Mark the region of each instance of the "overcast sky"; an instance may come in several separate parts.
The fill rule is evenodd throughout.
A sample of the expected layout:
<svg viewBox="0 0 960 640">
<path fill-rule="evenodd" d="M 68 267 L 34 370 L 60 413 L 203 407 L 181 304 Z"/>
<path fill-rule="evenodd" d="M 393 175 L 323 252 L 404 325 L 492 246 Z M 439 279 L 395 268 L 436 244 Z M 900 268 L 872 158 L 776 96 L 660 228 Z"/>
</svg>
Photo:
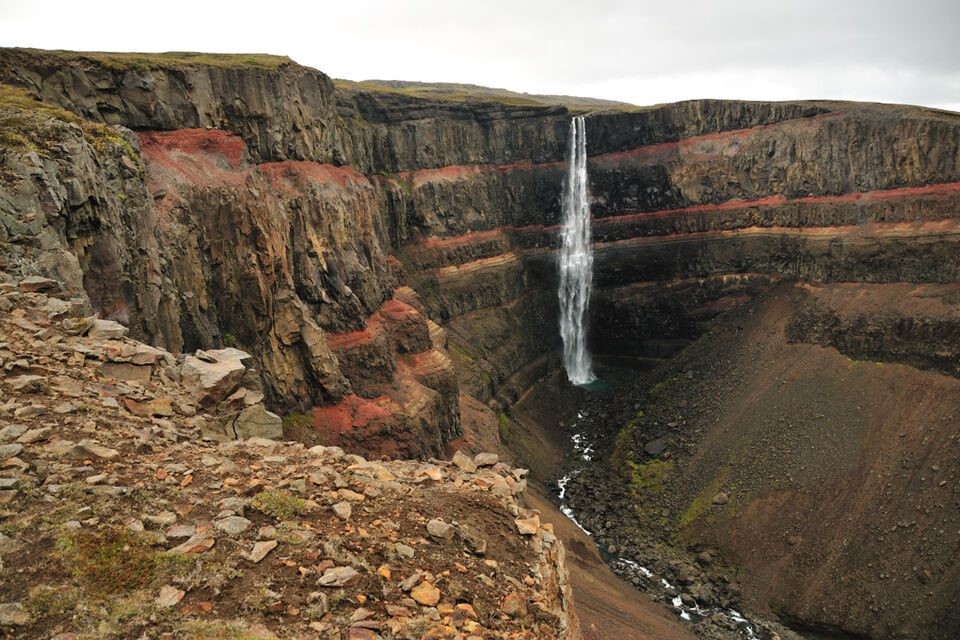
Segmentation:
<svg viewBox="0 0 960 640">
<path fill-rule="evenodd" d="M 554 93 L 620 100 L 642 105 L 703 97 L 769 100 L 827 98 L 921 104 L 960 111 L 960 0 L 689 0 L 627 1 L 423 0 L 257 1 L 88 1 L 0 0 L 1 45 L 81 50 L 249 52 L 283 54 L 335 77 L 357 80 L 373 78 L 472 83 L 534 93 Z"/>
</svg>

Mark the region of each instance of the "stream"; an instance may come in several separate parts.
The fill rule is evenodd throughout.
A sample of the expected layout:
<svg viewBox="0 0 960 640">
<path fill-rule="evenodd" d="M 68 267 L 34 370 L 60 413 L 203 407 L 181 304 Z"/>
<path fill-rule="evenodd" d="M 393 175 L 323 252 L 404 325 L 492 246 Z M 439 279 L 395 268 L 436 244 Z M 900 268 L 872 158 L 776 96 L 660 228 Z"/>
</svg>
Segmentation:
<svg viewBox="0 0 960 640">
<path fill-rule="evenodd" d="M 731 608 L 702 607 L 694 601 L 692 604 L 684 603 L 680 588 L 647 568 L 632 560 L 608 553 L 598 544 L 601 555 L 614 573 L 631 584 L 635 584 L 635 579 L 639 577 L 643 592 L 654 594 L 665 594 L 680 618 L 693 623 L 718 614 L 733 624 L 742 638 L 752 639 L 758 637 L 754 626 L 743 614 Z M 572 469 L 557 481 L 559 505 L 559 510 L 588 536 L 594 536 L 577 518 L 576 514 L 566 500 L 567 490 L 570 482 L 584 470 L 585 465 L 581 464 Z M 573 432 L 570 438 L 573 450 L 580 463 L 588 463 L 592 461 L 594 449 L 588 442 L 587 436 L 577 429 L 586 416 L 581 410 L 570 426 Z"/>
</svg>

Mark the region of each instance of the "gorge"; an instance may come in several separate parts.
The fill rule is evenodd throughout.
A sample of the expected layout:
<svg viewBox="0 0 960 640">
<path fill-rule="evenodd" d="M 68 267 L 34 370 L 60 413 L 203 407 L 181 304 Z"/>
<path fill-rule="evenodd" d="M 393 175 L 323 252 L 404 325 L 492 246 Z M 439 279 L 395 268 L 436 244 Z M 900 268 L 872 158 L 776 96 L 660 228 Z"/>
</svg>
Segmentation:
<svg viewBox="0 0 960 640">
<path fill-rule="evenodd" d="M 0 266 L 11 291 L 30 278 L 49 279 L 88 313 L 125 325 L 134 339 L 176 354 L 235 348 L 251 355 L 242 374 L 265 407 L 283 418 L 283 438 L 367 457 L 424 460 L 489 450 L 530 471 L 531 503 L 547 514 L 554 486 L 579 456 L 569 444 L 574 419 L 593 452 L 564 497 L 604 552 L 653 569 L 698 603 L 733 606 L 807 633 L 874 639 L 953 637 L 960 623 L 960 114 L 918 107 L 821 101 L 775 103 L 702 100 L 645 108 L 430 90 L 430 86 L 339 82 L 284 58 L 258 56 L 91 54 L 4 49 L 0 51 Z M 644 625 L 605 626 L 612 595 L 591 599 L 589 578 L 571 578 L 580 627 L 563 626 L 569 637 L 740 637 L 737 629 L 683 626 L 669 610 L 653 608 Z M 574 385 L 592 380 L 590 360 L 563 372 L 559 282 L 566 282 L 589 341 L 599 377 L 617 382 L 597 394 Z M 196 440 L 232 440 L 244 400 L 210 402 Z M 574 234 L 593 251 L 571 257 L 594 272 L 566 280 L 560 229 L 568 208 L 587 214 Z M 596 556 L 571 532 L 564 541 L 572 558 Z M 152 379 L 178 376 L 164 367 Z"/>
</svg>

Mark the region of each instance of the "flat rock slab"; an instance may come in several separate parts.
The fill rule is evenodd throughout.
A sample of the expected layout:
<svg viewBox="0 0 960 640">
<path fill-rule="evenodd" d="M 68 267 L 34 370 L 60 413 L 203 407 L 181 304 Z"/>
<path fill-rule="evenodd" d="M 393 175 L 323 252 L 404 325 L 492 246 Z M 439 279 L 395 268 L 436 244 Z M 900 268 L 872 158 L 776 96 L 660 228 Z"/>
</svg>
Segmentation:
<svg viewBox="0 0 960 640">
<path fill-rule="evenodd" d="M 440 519 L 433 519 L 427 523 L 426 527 L 430 536 L 439 539 L 451 539 L 455 532 L 455 528 L 452 524 L 447 523 Z"/>
<path fill-rule="evenodd" d="M 144 366 L 127 363 L 106 362 L 101 366 L 101 373 L 106 377 L 121 380 L 130 381 L 149 382 L 153 370 L 153 366 Z"/>
<path fill-rule="evenodd" d="M 434 606 L 440 601 L 440 590 L 428 582 L 424 582 L 414 587 L 410 592 L 410 596 L 417 602 L 422 605 L 429 606 Z"/>
<path fill-rule="evenodd" d="M 265 558 L 268 553 L 278 546 L 278 542 L 275 540 L 270 540 L 266 541 L 262 541 L 255 543 L 247 558 L 254 563 L 258 563 Z"/>
<path fill-rule="evenodd" d="M 338 587 L 351 586 L 360 580 L 361 574 L 351 567 L 347 566 L 343 567 L 333 567 L 326 570 L 324 574 L 318 581 L 318 585 L 329 587 Z"/>
<path fill-rule="evenodd" d="M 535 535 L 539 529 L 540 525 L 540 519 L 538 515 L 535 514 L 526 518 L 519 518 L 515 520 L 515 525 L 517 526 L 518 530 L 521 535 Z"/>
<path fill-rule="evenodd" d="M 183 590 L 177 588 L 170 585 L 164 585 L 161 589 L 158 597 L 156 603 L 159 608 L 169 608 L 174 606 L 182 600 L 185 594 Z"/>
<path fill-rule="evenodd" d="M 189 553 L 201 553 L 206 551 L 213 547 L 215 543 L 215 539 L 210 535 L 201 533 L 193 536 L 188 541 L 170 550 L 174 552 L 186 554 Z"/>
<path fill-rule="evenodd" d="M 472 459 L 461 451 L 458 450 L 454 455 L 452 459 L 453 463 L 462 470 L 471 473 L 475 472 L 477 470 L 477 466 Z"/>
</svg>

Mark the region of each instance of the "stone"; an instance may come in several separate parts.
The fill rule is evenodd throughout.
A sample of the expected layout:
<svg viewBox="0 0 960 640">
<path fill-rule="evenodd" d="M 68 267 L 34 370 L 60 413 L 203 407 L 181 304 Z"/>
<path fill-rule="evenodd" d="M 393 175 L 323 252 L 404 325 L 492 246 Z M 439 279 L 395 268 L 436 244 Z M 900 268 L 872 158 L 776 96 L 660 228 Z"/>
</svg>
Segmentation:
<svg viewBox="0 0 960 640">
<path fill-rule="evenodd" d="M 240 516 L 229 516 L 215 522 L 215 527 L 232 537 L 240 534 L 247 530 L 253 522 Z"/>
<path fill-rule="evenodd" d="M 190 538 L 196 534 L 196 525 L 176 525 L 167 530 L 165 535 L 169 538 Z"/>
<path fill-rule="evenodd" d="M 340 497 L 346 500 L 354 502 L 362 501 L 366 498 L 361 494 L 349 489 L 340 489 L 338 493 L 339 493 Z"/>
<path fill-rule="evenodd" d="M 94 441 L 88 439 L 84 439 L 71 448 L 68 453 L 71 457 L 80 459 L 91 458 L 95 458 L 112 459 L 120 455 L 118 450 L 100 445 Z"/>
<path fill-rule="evenodd" d="M 447 523 L 440 519 L 431 519 L 426 526 L 428 532 L 431 537 L 439 539 L 451 539 L 456 531 L 456 528 L 452 525 Z"/>
<path fill-rule="evenodd" d="M 514 591 L 506 596 L 500 608 L 502 612 L 509 616 L 514 617 L 526 615 L 527 611 L 527 598 L 520 592 Z"/>
<path fill-rule="evenodd" d="M 256 542 L 248 556 L 248 559 L 254 563 L 258 563 L 265 558 L 269 552 L 278 546 L 278 542 L 275 540 L 270 540 L 266 541 L 262 541 Z"/>
<path fill-rule="evenodd" d="M 719 492 L 713 497 L 712 502 L 715 505 L 726 505 L 729 501 L 729 495 L 723 492 Z"/>
<path fill-rule="evenodd" d="M 352 508 L 350 502 L 343 501 L 333 505 L 333 510 L 335 514 L 339 517 L 344 520 L 348 520 L 351 516 L 352 512 Z"/>
<path fill-rule="evenodd" d="M 163 511 L 156 515 L 148 514 L 144 514 L 142 517 L 143 521 L 154 526 L 162 527 L 165 526 L 169 527 L 176 522 L 176 514 L 169 511 Z"/>
<path fill-rule="evenodd" d="M 466 472 L 471 473 L 475 472 L 477 470 L 477 466 L 472 459 L 461 451 L 459 450 L 453 455 L 452 461 L 457 467 Z"/>
<path fill-rule="evenodd" d="M 487 547 L 487 540 L 475 529 L 468 525 L 462 524 L 458 527 L 457 532 L 467 549 L 476 555 L 485 555 Z"/>
<path fill-rule="evenodd" d="M 411 547 L 405 544 L 401 543 L 397 543 L 394 548 L 399 555 L 403 557 L 412 559 L 415 555 L 415 550 Z"/>
<path fill-rule="evenodd" d="M 164 585 L 160 590 L 156 603 L 159 608 L 169 608 L 174 606 L 182 600 L 186 592 L 171 585 Z"/>
<path fill-rule="evenodd" d="M 424 581 L 410 590 L 410 596 L 418 603 L 425 606 L 434 606 L 439 602 L 441 594 L 439 589 L 428 582 Z"/>
<path fill-rule="evenodd" d="M 536 534 L 540 526 L 540 520 L 539 515 L 535 514 L 525 518 L 519 518 L 515 520 L 515 525 L 517 526 L 518 530 L 521 535 L 532 535 Z"/>
<path fill-rule="evenodd" d="M 25 433 L 28 431 L 28 426 L 21 424 L 14 424 L 4 427 L 0 432 L 0 443 L 6 443 L 14 441 L 20 438 Z"/>
<path fill-rule="evenodd" d="M 698 554 L 696 558 L 698 563 L 704 566 L 710 565 L 712 558 L 709 552 L 705 551 Z"/>
<path fill-rule="evenodd" d="M 499 455 L 495 453 L 479 453 L 474 457 L 473 462 L 477 467 L 492 466 L 496 464 L 499 460 Z"/>
<path fill-rule="evenodd" d="M 104 339 L 119 338 L 125 337 L 130 329 L 115 321 L 95 319 L 91 324 L 88 334 L 89 337 Z"/>
<path fill-rule="evenodd" d="M 168 397 L 163 397 L 145 401 L 138 401 L 131 398 L 124 398 L 123 403 L 126 409 L 131 413 L 138 416 L 149 417 L 168 417 L 174 415 L 172 403 L 172 399 Z"/>
<path fill-rule="evenodd" d="M 352 567 L 346 566 L 341 567 L 329 567 L 318 581 L 319 586 L 332 587 L 338 587 L 351 586 L 360 580 L 361 574 Z"/>
<path fill-rule="evenodd" d="M 55 280 L 38 276 L 30 276 L 20 281 L 19 286 L 22 291 L 27 292 L 52 292 L 59 291 L 60 287 L 60 283 Z"/>
<path fill-rule="evenodd" d="M 47 379 L 43 376 L 35 375 L 23 375 L 7 379 L 5 382 L 14 391 L 22 393 L 45 393 L 48 389 Z"/>
<path fill-rule="evenodd" d="M 233 424 L 233 428 L 237 438 L 243 440 L 255 437 L 276 440 L 281 440 L 283 436 L 282 427 L 282 420 L 278 415 L 266 410 L 263 404 L 257 404 L 241 410 Z"/>
<path fill-rule="evenodd" d="M 101 372 L 105 377 L 118 380 L 142 382 L 149 382 L 153 369 L 151 366 L 142 366 L 129 363 L 124 363 L 106 362 L 101 367 Z"/>
<path fill-rule="evenodd" d="M 186 356 L 181 370 L 183 382 L 190 391 L 196 393 L 204 406 L 212 406 L 222 401 L 233 392 L 240 382 L 246 369 L 242 361 L 250 359 L 249 354 L 235 349 L 226 349 L 213 351 L 198 351 L 196 356 Z"/>
<path fill-rule="evenodd" d="M 9 602 L 7 603 L 0 603 L 0 626 L 25 626 L 31 623 L 31 617 L 20 602 Z"/>
<path fill-rule="evenodd" d="M 22 444 L 16 443 L 0 445 L 0 460 L 3 460 L 17 456 L 23 451 L 24 447 Z"/>
<path fill-rule="evenodd" d="M 52 430 L 50 427 L 43 427 L 41 428 L 31 429 L 22 434 L 16 441 L 17 443 L 24 444 L 32 444 L 39 441 L 47 439 Z"/>
<path fill-rule="evenodd" d="M 650 441 L 644 445 L 644 451 L 651 456 L 657 457 L 665 450 L 668 445 L 668 440 L 666 436 Z"/>
<path fill-rule="evenodd" d="M 200 533 L 193 536 L 187 541 L 171 550 L 173 552 L 181 553 L 185 554 L 190 553 L 201 553 L 206 551 L 213 547 L 215 543 L 215 539 L 211 536 L 205 533 Z"/>
</svg>

